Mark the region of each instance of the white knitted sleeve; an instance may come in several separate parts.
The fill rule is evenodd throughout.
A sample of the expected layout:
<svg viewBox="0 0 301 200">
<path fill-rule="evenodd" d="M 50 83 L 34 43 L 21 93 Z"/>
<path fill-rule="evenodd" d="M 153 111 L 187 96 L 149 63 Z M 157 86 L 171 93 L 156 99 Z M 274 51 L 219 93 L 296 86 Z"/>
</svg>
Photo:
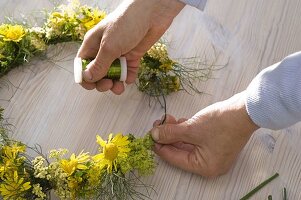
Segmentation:
<svg viewBox="0 0 301 200">
<path fill-rule="evenodd" d="M 206 6 L 207 0 L 179 0 L 186 4 L 190 5 L 197 8 L 201 10 L 204 10 L 205 6 Z"/>
<path fill-rule="evenodd" d="M 301 52 L 297 52 L 287 57 L 280 62 L 269 67 L 260 72 L 253 80 L 248 87 L 246 93 L 246 105 L 247 111 L 252 120 L 260 127 L 272 129 L 276 130 L 288 127 L 300 121 L 301 121 Z"/>
</svg>

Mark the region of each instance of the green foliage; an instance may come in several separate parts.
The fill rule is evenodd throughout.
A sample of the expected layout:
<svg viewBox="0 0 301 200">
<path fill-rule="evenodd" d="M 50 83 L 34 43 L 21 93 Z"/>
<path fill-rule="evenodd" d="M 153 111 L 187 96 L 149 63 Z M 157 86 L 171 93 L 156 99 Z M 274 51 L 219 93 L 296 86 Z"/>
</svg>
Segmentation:
<svg viewBox="0 0 301 200">
<path fill-rule="evenodd" d="M 130 133 L 129 137 L 130 143 L 129 142 L 129 147 L 131 150 L 129 153 L 127 158 L 121 161 L 121 170 L 124 174 L 125 173 L 132 170 L 137 170 L 139 175 L 142 176 L 149 175 L 153 173 L 156 166 L 155 162 L 154 161 L 154 155 L 152 151 L 153 146 L 154 142 L 150 134 L 148 134 L 142 138 L 136 138 L 132 135 Z"/>
</svg>

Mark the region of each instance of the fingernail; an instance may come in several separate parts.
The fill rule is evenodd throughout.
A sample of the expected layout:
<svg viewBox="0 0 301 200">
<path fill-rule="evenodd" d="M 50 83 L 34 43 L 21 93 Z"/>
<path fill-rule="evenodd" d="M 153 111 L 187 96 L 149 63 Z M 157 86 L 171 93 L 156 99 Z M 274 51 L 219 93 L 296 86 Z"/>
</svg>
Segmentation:
<svg viewBox="0 0 301 200">
<path fill-rule="evenodd" d="M 91 72 L 87 70 L 86 69 L 83 73 L 83 76 L 85 80 L 90 80 L 91 81 L 93 77 L 92 76 Z"/>
<path fill-rule="evenodd" d="M 153 128 L 151 135 L 152 133 L 152 137 L 154 141 L 158 141 L 159 139 L 159 131 L 156 127 L 154 130 Z"/>
<path fill-rule="evenodd" d="M 160 150 L 162 146 L 162 144 L 156 143 L 155 143 L 154 147 L 156 150 Z"/>
</svg>

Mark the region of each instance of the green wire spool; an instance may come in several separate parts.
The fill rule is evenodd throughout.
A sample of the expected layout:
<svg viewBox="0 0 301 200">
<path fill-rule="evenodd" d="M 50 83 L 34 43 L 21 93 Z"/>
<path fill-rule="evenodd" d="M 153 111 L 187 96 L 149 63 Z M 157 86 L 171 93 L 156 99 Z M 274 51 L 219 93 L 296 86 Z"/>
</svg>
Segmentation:
<svg viewBox="0 0 301 200">
<path fill-rule="evenodd" d="M 113 62 L 108 71 L 107 76 L 103 77 L 106 78 L 114 80 L 125 81 L 127 76 L 127 66 L 125 57 L 120 57 Z M 87 65 L 92 61 L 88 60 L 82 59 L 78 57 L 74 59 L 74 77 L 75 83 L 82 83 L 83 79 L 83 75 L 82 74 L 85 69 L 86 71 Z"/>
</svg>

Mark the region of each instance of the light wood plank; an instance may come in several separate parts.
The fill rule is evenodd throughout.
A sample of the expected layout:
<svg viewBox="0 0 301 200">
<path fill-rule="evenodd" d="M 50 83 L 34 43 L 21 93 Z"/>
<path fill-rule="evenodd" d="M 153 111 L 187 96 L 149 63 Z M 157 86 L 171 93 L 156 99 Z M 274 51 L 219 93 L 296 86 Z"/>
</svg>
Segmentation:
<svg viewBox="0 0 301 200">
<path fill-rule="evenodd" d="M 204 14 L 193 8 L 187 7 L 177 18 L 165 36 L 169 45 L 169 52 L 172 57 L 177 58 L 196 56 L 203 58 L 205 54 L 209 61 L 221 64 L 229 62 L 226 67 L 212 74 L 212 79 L 199 85 L 208 94 L 192 96 L 182 92 L 168 96 L 168 112 L 178 117 L 189 117 L 202 108 L 213 103 L 227 98 L 240 91 L 244 90 L 256 74 L 262 69 L 281 60 L 284 56 L 301 49 L 301 41 L 300 37 L 301 29 L 301 2 L 297 0 L 260 1 L 234 0 L 230 1 L 216 0 L 209 0 Z M 78 49 L 78 45 L 63 45 L 64 50 L 55 50 L 61 54 L 50 58 L 56 65 L 46 60 L 35 60 L 26 66 L 17 68 L 0 80 L 5 82 L 9 81 L 8 87 L 0 88 L 0 99 L 6 99 L 10 101 L 0 100 L 0 105 L 6 108 L 5 115 L 14 126 L 14 137 L 30 144 L 40 143 L 45 150 L 62 147 L 78 152 L 84 149 L 93 153 L 97 151 L 95 140 L 96 133 L 104 136 L 111 132 L 131 133 L 141 136 L 151 128 L 153 121 L 162 115 L 163 111 L 158 104 L 152 103 L 152 107 L 148 106 L 148 97 L 138 92 L 134 85 L 128 86 L 126 92 L 120 96 L 116 96 L 109 93 L 99 93 L 95 91 L 85 91 L 79 86 L 73 83 L 72 66 L 72 59 Z M 266 199 L 269 194 L 273 195 L 274 199 L 281 199 L 281 191 L 284 186 L 288 189 L 289 199 L 301 199 L 301 175 L 300 164 L 301 124 L 292 127 L 282 131 L 259 130 L 251 139 L 239 157 L 235 165 L 226 175 L 210 180 L 177 169 L 158 159 L 158 166 L 156 172 L 153 176 L 144 179 L 146 183 L 153 185 L 157 193 L 151 193 L 153 199 L 192 199 L 238 199 L 276 171 L 280 173 L 280 177 L 255 195 L 253 199 Z M 6 12 L 0 13 L 1 19 L 9 13 L 19 17 L 20 11 L 26 13 L 43 8 L 51 9 L 51 3 L 46 0 L 13 0 L 7 1 L 0 1 L 0 6 Z M 113 1 L 105 0 L 98 3 L 87 2 L 91 5 L 97 4 L 109 11 L 114 9 L 120 1 Z"/>
</svg>

